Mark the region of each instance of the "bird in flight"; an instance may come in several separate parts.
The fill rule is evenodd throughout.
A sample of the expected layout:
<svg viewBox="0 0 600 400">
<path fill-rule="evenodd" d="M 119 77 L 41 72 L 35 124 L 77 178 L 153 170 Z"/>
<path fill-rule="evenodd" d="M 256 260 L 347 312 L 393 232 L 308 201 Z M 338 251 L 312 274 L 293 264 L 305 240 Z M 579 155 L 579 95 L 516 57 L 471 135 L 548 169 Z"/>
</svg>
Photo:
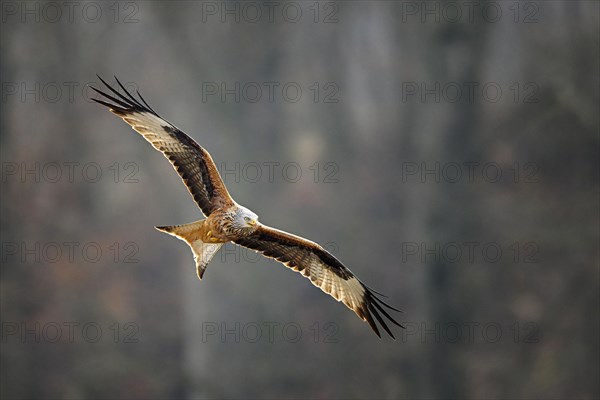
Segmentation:
<svg viewBox="0 0 600 400">
<path fill-rule="evenodd" d="M 395 338 L 383 317 L 399 327 L 405 328 L 391 317 L 385 308 L 401 312 L 379 298 L 382 294 L 366 286 L 334 256 L 318 244 L 298 236 L 261 224 L 256 214 L 235 202 L 230 195 L 209 153 L 189 136 L 161 117 L 151 108 L 138 91 L 138 100 L 115 78 L 123 94 L 99 77 L 110 93 L 92 87 L 102 98 L 93 100 L 107 107 L 139 133 L 169 160 L 206 218 L 189 224 L 155 227 L 160 231 L 170 234 L 186 242 L 194 254 L 198 278 L 202 279 L 208 263 L 223 244 L 229 242 L 248 248 L 278 261 L 309 279 L 314 285 L 344 304 L 370 325 L 374 332 L 381 337 L 376 320 L 390 336 Z"/>
</svg>

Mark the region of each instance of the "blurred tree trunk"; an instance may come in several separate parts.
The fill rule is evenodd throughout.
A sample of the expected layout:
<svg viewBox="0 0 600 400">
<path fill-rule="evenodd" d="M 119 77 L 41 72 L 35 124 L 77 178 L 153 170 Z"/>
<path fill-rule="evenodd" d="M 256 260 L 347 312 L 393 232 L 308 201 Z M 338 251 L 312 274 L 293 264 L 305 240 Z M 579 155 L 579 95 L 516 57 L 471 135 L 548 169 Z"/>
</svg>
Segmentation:
<svg viewBox="0 0 600 400">
<path fill-rule="evenodd" d="M 428 52 L 430 75 L 443 86 L 449 82 L 463 83 L 477 81 L 487 39 L 488 24 L 476 25 L 449 24 L 440 27 L 432 41 L 438 49 Z M 431 193 L 427 231 L 436 235 L 426 242 L 431 250 L 437 242 L 441 245 L 477 236 L 478 227 L 469 226 L 471 222 L 479 219 L 474 215 L 467 221 L 462 210 L 471 209 L 478 197 L 477 185 L 434 184 L 429 179 L 427 184 L 435 187 Z M 463 274 L 457 273 L 457 265 L 448 263 L 444 258 L 427 257 L 429 275 L 428 282 L 430 294 L 430 324 L 426 329 L 441 332 L 448 323 L 456 323 L 462 326 L 462 322 L 470 320 L 471 303 Z M 462 99 L 455 103 L 446 102 L 446 121 L 442 130 L 429 134 L 438 136 L 437 147 L 422 158 L 429 168 L 433 168 L 435 162 L 439 161 L 442 166 L 447 162 L 461 162 L 482 159 L 483 155 L 472 142 L 477 133 L 477 100 L 472 104 Z M 434 398 L 458 398 L 468 396 L 469 391 L 466 386 L 465 369 L 461 362 L 465 341 L 460 341 L 461 345 L 453 345 L 440 338 L 440 344 L 432 343 L 434 335 L 426 336 L 429 351 L 431 387 L 435 388 L 432 394 Z M 458 49 L 467 55 L 461 61 L 454 75 L 448 68 Z M 427 96 L 427 104 L 436 107 L 431 98 Z M 439 201 L 440 197 L 448 201 Z"/>
</svg>

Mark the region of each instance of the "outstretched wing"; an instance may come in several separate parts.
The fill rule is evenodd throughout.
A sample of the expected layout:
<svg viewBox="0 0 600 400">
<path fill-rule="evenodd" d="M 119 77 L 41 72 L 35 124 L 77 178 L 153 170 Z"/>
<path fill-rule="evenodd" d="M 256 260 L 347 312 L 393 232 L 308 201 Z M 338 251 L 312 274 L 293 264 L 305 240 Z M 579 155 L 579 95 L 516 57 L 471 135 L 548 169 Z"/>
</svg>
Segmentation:
<svg viewBox="0 0 600 400">
<path fill-rule="evenodd" d="M 342 302 L 362 319 L 368 323 L 376 334 L 381 337 L 373 318 L 377 320 L 389 335 L 395 338 L 380 313 L 396 325 L 403 327 L 389 315 L 383 307 L 398 311 L 377 297 L 377 293 L 365 285 L 348 269 L 331 254 L 319 245 L 295 235 L 262 225 L 251 235 L 234 241 L 239 245 L 252 249 L 278 261 L 308 278 L 312 283 L 337 300 Z"/>
<path fill-rule="evenodd" d="M 98 77 L 110 91 L 112 95 L 92 87 L 98 93 L 103 96 L 103 99 L 92 99 L 97 102 L 108 107 L 110 111 L 119 116 L 135 130 L 139 133 L 168 159 L 174 167 L 203 213 L 208 217 L 215 208 L 233 206 L 234 202 L 227 190 L 209 153 L 190 137 L 170 123 L 162 118 L 149 106 L 138 92 L 139 100 L 126 90 L 124 86 L 116 79 L 124 94 L 120 93 L 98 76 Z"/>
</svg>

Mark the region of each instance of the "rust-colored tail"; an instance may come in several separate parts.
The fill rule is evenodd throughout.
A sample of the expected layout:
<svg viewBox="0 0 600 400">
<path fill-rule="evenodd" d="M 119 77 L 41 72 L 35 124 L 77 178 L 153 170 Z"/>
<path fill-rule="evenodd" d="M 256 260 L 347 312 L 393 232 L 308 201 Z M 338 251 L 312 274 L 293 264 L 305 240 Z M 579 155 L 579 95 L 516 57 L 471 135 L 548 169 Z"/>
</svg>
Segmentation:
<svg viewBox="0 0 600 400">
<path fill-rule="evenodd" d="M 215 253 L 219 250 L 223 243 L 207 243 L 201 240 L 202 235 L 201 233 L 205 220 L 201 220 L 186 224 L 170 226 L 154 227 L 158 230 L 167 233 L 184 241 L 189 245 L 192 250 L 196 264 L 198 278 L 202 279 L 203 276 L 208 264 L 213 257 Z"/>
</svg>

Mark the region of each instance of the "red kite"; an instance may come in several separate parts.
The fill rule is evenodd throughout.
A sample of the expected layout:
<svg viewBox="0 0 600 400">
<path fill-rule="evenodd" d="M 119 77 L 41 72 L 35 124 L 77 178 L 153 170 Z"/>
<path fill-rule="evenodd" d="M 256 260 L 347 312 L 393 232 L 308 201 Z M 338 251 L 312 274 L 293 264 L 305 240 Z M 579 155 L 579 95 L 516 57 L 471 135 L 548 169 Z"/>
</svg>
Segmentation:
<svg viewBox="0 0 600 400">
<path fill-rule="evenodd" d="M 157 227 L 155 228 L 183 240 L 191 247 L 196 263 L 198 277 L 202 279 L 207 266 L 214 255 L 224 243 L 231 242 L 253 250 L 278 261 L 309 279 L 314 285 L 344 304 L 370 325 L 374 332 L 381 338 L 374 317 L 390 336 L 394 338 L 382 315 L 394 324 L 403 327 L 389 315 L 383 307 L 400 312 L 376 296 L 381 294 L 371 289 L 364 284 L 335 257 L 318 244 L 295 235 L 261 224 L 256 214 L 235 202 L 228 192 L 209 153 L 190 137 L 160 116 L 152 109 L 138 92 L 139 101 L 116 79 L 124 95 L 99 78 L 112 94 L 92 88 L 104 98 L 93 100 L 106 106 L 139 133 L 170 161 L 207 219 L 182 225 Z"/>
</svg>

